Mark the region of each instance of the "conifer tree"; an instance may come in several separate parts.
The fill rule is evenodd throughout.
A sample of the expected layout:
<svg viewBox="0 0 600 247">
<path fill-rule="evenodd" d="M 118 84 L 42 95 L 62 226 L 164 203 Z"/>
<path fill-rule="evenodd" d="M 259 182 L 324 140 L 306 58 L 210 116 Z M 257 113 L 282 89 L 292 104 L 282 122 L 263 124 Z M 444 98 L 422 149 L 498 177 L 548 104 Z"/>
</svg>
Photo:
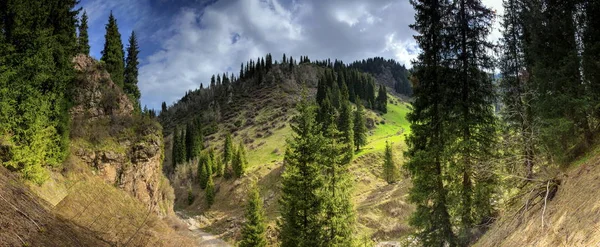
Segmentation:
<svg viewBox="0 0 600 247">
<path fill-rule="evenodd" d="M 207 179 L 206 188 L 205 190 L 206 202 L 209 208 L 214 203 L 215 193 L 215 188 L 212 176 L 209 175 Z"/>
<path fill-rule="evenodd" d="M 367 141 L 367 135 L 366 118 L 363 105 L 360 99 L 361 98 L 357 98 L 357 108 L 353 115 L 353 125 L 354 143 L 357 153 L 360 149 L 360 147 L 366 145 Z"/>
<path fill-rule="evenodd" d="M 172 145 L 172 167 L 175 168 L 178 163 L 178 159 L 179 155 L 178 151 L 179 149 L 178 144 L 179 146 L 179 140 L 178 131 L 176 127 L 173 132 Z"/>
<path fill-rule="evenodd" d="M 315 121 L 315 107 L 309 103 L 304 96 L 304 100 L 297 105 L 298 114 L 292 119 L 293 138 L 288 140 L 288 147 L 285 154 L 284 163 L 285 168 L 282 177 L 282 195 L 280 200 L 281 214 L 281 221 L 279 221 L 281 246 L 320 246 L 323 233 L 321 228 L 323 207 L 321 192 L 323 185 L 322 169 L 319 162 L 318 154 L 323 148 L 324 139 L 320 131 L 319 125 Z"/>
<path fill-rule="evenodd" d="M 386 141 L 385 155 L 384 159 L 383 170 L 384 178 L 388 184 L 391 184 L 396 182 L 398 178 L 398 170 L 393 158 L 392 148 L 393 144 Z"/>
<path fill-rule="evenodd" d="M 450 182 L 456 185 L 460 199 L 452 207 L 459 213 L 459 244 L 465 246 L 471 241 L 471 233 L 475 225 L 488 220 L 492 213 L 493 191 L 490 187 L 494 186 L 494 168 L 490 166 L 484 167 L 478 164 L 492 164 L 487 162 L 492 158 L 496 132 L 496 123 L 492 105 L 494 101 L 492 78 L 486 73 L 493 72 L 492 61 L 487 50 L 493 46 L 485 39 L 491 32 L 493 16 L 492 10 L 483 5 L 482 1 L 474 1 L 460 0 L 450 8 L 455 19 L 449 28 L 454 36 L 451 52 L 456 57 L 449 62 L 455 79 L 449 83 L 456 99 L 449 113 L 451 117 L 449 129 L 456 130 L 451 137 L 452 144 L 448 149 L 456 162 L 449 172 L 456 178 L 461 178 Z"/>
<path fill-rule="evenodd" d="M 231 135 L 231 133 L 227 133 L 226 136 L 223 149 L 223 162 L 225 173 L 225 177 L 228 178 L 232 176 L 233 171 L 230 165 L 232 165 L 230 163 L 232 160 L 234 152 Z"/>
<path fill-rule="evenodd" d="M 351 155 L 348 155 L 348 148 L 351 152 L 354 144 L 344 143 L 344 134 L 338 130 L 335 123 L 329 125 L 325 133 L 325 138 L 321 153 L 325 171 L 323 194 L 324 215 L 323 226 L 323 246 L 351 246 L 353 242 L 353 233 L 355 220 L 351 198 L 351 192 L 350 175 L 348 169 L 351 159 Z"/>
<path fill-rule="evenodd" d="M 208 172 L 211 172 L 210 166 L 212 166 L 212 164 L 210 164 L 210 160 L 207 154 L 203 152 L 200 157 L 199 159 L 198 166 L 198 180 L 201 188 L 205 190 L 209 177 L 212 175 Z"/>
<path fill-rule="evenodd" d="M 105 63 L 106 69 L 109 73 L 113 82 L 117 85 L 122 88 L 124 87 L 124 55 L 123 46 L 120 34 L 118 28 L 117 21 L 111 12 L 109 16 L 109 21 L 105 28 L 106 29 L 104 49 L 101 51 L 102 56 L 101 60 Z"/>
<path fill-rule="evenodd" d="M 234 152 L 234 154 L 232 158 L 232 166 L 235 177 L 239 178 L 240 177 L 244 175 L 247 164 L 245 148 L 242 141 L 240 141 L 238 148 Z"/>
<path fill-rule="evenodd" d="M 337 112 L 333 105 L 331 104 L 330 97 L 328 97 L 329 93 L 326 93 L 326 96 L 324 100 L 319 104 L 319 108 L 316 117 L 317 123 L 321 125 L 321 130 L 324 132 L 328 129 L 331 124 L 335 124 L 336 116 L 337 116 Z"/>
<path fill-rule="evenodd" d="M 352 107 L 348 99 L 347 93 L 346 96 L 343 96 L 342 104 L 339 115 L 337 125 L 338 129 L 341 133 L 340 140 L 343 144 L 343 156 L 345 163 L 349 163 L 351 161 L 354 154 L 354 146 L 355 148 L 354 139 L 354 128 Z"/>
<path fill-rule="evenodd" d="M 502 34 L 501 45 L 502 51 L 500 59 L 500 70 L 502 74 L 502 78 L 499 84 L 502 93 L 501 98 L 504 105 L 501 112 L 502 118 L 506 126 L 506 139 L 510 146 L 509 148 L 515 147 L 516 151 L 508 150 L 503 150 L 512 157 L 516 157 L 518 163 L 522 162 L 525 173 L 525 177 L 529 178 L 533 177 L 535 143 L 533 124 L 534 117 L 532 110 L 532 105 L 533 91 L 531 85 L 523 74 L 527 74 L 528 67 L 525 62 L 524 22 L 523 11 L 524 6 L 522 0 L 505 0 L 503 4 L 505 9 L 502 25 L 503 29 Z"/>
<path fill-rule="evenodd" d="M 88 17 L 86 12 L 85 9 L 82 15 L 79 27 L 79 33 L 77 43 L 78 41 L 78 52 L 84 54 L 89 55 L 90 51 L 89 41 L 88 30 Z"/>
<path fill-rule="evenodd" d="M 265 247 L 267 244 L 266 238 L 265 213 L 263 207 L 263 200 L 261 199 L 257 185 L 253 185 L 249 191 L 248 200 L 246 207 L 245 217 L 246 221 L 243 226 L 241 232 L 241 239 L 239 243 L 239 247 Z"/>
<path fill-rule="evenodd" d="M 136 36 L 133 30 L 128 41 L 129 41 L 127 49 L 127 55 L 125 68 L 124 73 L 124 92 L 131 97 L 138 107 L 141 94 L 138 87 L 138 70 L 139 62 L 138 60 L 139 48 Z"/>
<path fill-rule="evenodd" d="M 449 4 L 447 0 L 414 0 L 410 2 L 415 9 L 415 23 L 410 27 L 418 33 L 414 37 L 421 50 L 414 64 L 413 78 L 415 82 L 413 110 L 407 114 L 407 118 L 411 125 L 411 132 L 406 141 L 408 149 L 405 155 L 408 159 L 405 165 L 411 176 L 413 185 L 409 192 L 409 200 L 417 206 L 409 221 L 412 226 L 416 228 L 416 237 L 423 246 L 456 246 L 456 238 L 453 232 L 448 208 L 447 191 L 443 178 L 445 173 L 446 159 L 444 155 L 447 139 L 445 131 L 442 127 L 447 123 L 445 104 L 447 98 L 444 94 L 447 84 L 444 80 L 447 76 L 447 71 L 443 69 L 444 37 L 446 25 L 443 20 Z"/>
<path fill-rule="evenodd" d="M 376 109 L 384 113 L 387 113 L 387 94 L 386 89 L 384 85 L 380 85 L 377 98 L 376 99 Z"/>
</svg>

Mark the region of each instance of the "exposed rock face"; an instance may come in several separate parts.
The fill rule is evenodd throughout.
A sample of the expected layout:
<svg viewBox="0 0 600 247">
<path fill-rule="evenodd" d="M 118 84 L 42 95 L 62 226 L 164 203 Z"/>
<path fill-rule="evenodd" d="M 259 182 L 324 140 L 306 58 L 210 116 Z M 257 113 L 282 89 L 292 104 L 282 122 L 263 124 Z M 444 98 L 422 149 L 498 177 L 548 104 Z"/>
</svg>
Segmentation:
<svg viewBox="0 0 600 247">
<path fill-rule="evenodd" d="M 173 214 L 172 189 L 162 173 L 161 164 L 163 160 L 163 143 L 162 130 L 159 124 L 152 120 L 133 114 L 133 105 L 121 89 L 110 80 L 110 76 L 98 63 L 88 56 L 79 55 L 74 59 L 75 67 L 79 72 L 79 82 L 74 91 L 75 106 L 70 110 L 73 124 L 72 137 L 72 153 L 89 166 L 97 169 L 97 174 L 110 184 L 117 186 L 138 199 L 160 215 Z"/>
<path fill-rule="evenodd" d="M 93 119 L 109 115 L 124 116 L 130 116 L 134 109 L 133 104 L 117 85 L 113 83 L 108 72 L 102 68 L 101 64 L 95 61 L 90 57 L 79 53 L 73 60 L 76 70 L 80 72 L 74 92 L 73 97 L 77 105 L 71 109 L 71 117 L 84 115 L 88 118 Z"/>
</svg>

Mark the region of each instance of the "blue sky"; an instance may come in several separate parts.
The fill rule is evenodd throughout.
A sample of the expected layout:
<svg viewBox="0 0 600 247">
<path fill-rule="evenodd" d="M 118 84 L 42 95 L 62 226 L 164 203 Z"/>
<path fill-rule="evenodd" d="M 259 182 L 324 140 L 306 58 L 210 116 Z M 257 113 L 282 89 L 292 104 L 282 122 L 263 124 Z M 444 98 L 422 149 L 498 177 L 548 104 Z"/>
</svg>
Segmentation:
<svg viewBox="0 0 600 247">
<path fill-rule="evenodd" d="M 407 26 L 414 22 L 414 11 L 408 0 L 82 0 L 80 6 L 88 13 L 91 55 L 99 60 L 104 41 L 104 28 L 111 10 L 116 17 L 124 46 L 133 29 L 138 37 L 141 51 L 139 86 L 142 93 L 142 104 L 157 110 L 163 101 L 171 104 L 184 95 L 186 91 L 198 88 L 200 84 L 208 82 L 211 75 L 218 73 L 238 73 L 240 64 L 270 52 L 278 61 L 283 54 L 297 58 L 302 55 L 307 55 L 312 59 L 340 59 L 346 62 L 377 56 L 394 59 L 408 66 L 418 50 L 412 38 L 413 33 Z M 484 3 L 502 13 L 501 0 L 483 0 Z M 496 39 L 499 35 L 496 30 L 490 39 Z"/>
</svg>

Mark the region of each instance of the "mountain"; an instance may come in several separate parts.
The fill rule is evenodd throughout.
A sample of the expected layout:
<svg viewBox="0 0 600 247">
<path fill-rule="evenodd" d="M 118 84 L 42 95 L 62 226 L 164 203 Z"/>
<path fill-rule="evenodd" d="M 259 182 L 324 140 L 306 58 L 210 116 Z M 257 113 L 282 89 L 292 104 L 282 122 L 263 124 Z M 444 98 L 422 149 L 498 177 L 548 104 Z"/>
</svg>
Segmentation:
<svg viewBox="0 0 600 247">
<path fill-rule="evenodd" d="M 375 77 L 379 83 L 394 89 L 398 93 L 407 96 L 412 96 L 412 86 L 408 79 L 409 73 L 405 66 L 392 59 L 385 59 L 381 57 L 374 57 L 353 62 L 347 66 L 350 68 L 355 68 L 365 73 L 369 73 Z"/>
<path fill-rule="evenodd" d="M 292 137 L 291 120 L 296 113 L 295 107 L 304 94 L 313 100 L 318 96 L 318 85 L 326 80 L 333 73 L 344 78 L 346 83 L 373 82 L 373 88 L 377 88 L 376 79 L 355 69 L 337 67 L 326 61 L 311 61 L 303 56 L 299 63 L 275 62 L 267 69 L 256 70 L 253 75 L 249 72 L 238 78 L 226 74 L 228 86 L 226 90 L 221 76 L 209 87 L 191 91 L 175 104 L 164 108 L 158 118 L 164 127 L 165 137 L 165 172 L 175 190 L 175 209 L 197 218 L 202 228 L 222 237 L 230 243 L 239 241 L 244 209 L 247 191 L 250 185 L 256 182 L 263 197 L 267 220 L 267 234 L 271 245 L 277 242 L 276 220 L 279 216 L 279 204 L 281 175 L 284 169 L 283 159 L 286 147 L 286 140 Z M 387 113 L 367 108 L 368 143 L 356 155 L 349 168 L 354 186 L 352 199 L 357 211 L 360 240 L 368 242 L 399 239 L 411 232 L 407 222 L 413 207 L 404 199 L 411 182 L 404 179 L 394 184 L 387 184 L 381 175 L 386 141 L 393 142 L 394 158 L 398 164 L 402 157 L 404 135 L 410 131 L 405 117 L 408 110 L 408 104 L 393 94 L 388 94 Z M 246 174 L 240 178 L 225 178 L 216 174 L 214 178 L 216 193 L 213 205 L 207 205 L 205 193 L 198 182 L 200 157 L 212 150 L 215 157 L 222 157 L 224 142 L 229 132 L 236 147 L 241 141 L 246 148 L 248 162 Z M 176 131 L 178 140 L 190 130 L 188 126 L 193 126 L 203 133 L 203 151 L 196 157 L 188 161 L 174 163 L 172 148 Z"/>
</svg>

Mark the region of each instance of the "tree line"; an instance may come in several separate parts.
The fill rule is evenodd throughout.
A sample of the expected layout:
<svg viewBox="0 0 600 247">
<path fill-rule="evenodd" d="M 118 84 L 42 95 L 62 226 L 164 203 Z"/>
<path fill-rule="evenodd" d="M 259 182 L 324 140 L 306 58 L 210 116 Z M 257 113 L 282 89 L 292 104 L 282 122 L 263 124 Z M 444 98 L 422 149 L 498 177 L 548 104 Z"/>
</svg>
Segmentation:
<svg viewBox="0 0 600 247">
<path fill-rule="evenodd" d="M 507 173 L 521 178 L 521 185 L 510 182 L 508 190 L 532 182 L 537 172 L 545 166 L 568 163 L 589 149 L 597 131 L 598 93 L 598 64 L 590 61 L 597 61 L 600 38 L 598 30 L 598 1 L 504 0 L 505 14 L 502 19 L 503 35 L 499 45 L 494 45 L 487 40 L 495 13 L 478 1 L 456 0 L 412 0 L 416 12 L 415 21 L 410 27 L 417 32 L 415 38 L 421 50 L 415 62 L 411 79 L 414 86 L 414 101 L 408 117 L 412 131 L 407 139 L 406 166 L 413 183 L 408 199 L 418 207 L 410 220 L 420 244 L 427 246 L 467 246 L 475 240 L 475 232 L 483 230 L 492 223 L 498 208 L 497 202 L 503 193 L 499 173 Z M 495 64 L 490 54 L 492 49 L 497 49 L 500 54 L 498 66 L 502 74 L 495 85 L 493 74 Z M 499 118 L 495 115 L 493 106 L 498 95 L 502 102 Z"/>
</svg>

